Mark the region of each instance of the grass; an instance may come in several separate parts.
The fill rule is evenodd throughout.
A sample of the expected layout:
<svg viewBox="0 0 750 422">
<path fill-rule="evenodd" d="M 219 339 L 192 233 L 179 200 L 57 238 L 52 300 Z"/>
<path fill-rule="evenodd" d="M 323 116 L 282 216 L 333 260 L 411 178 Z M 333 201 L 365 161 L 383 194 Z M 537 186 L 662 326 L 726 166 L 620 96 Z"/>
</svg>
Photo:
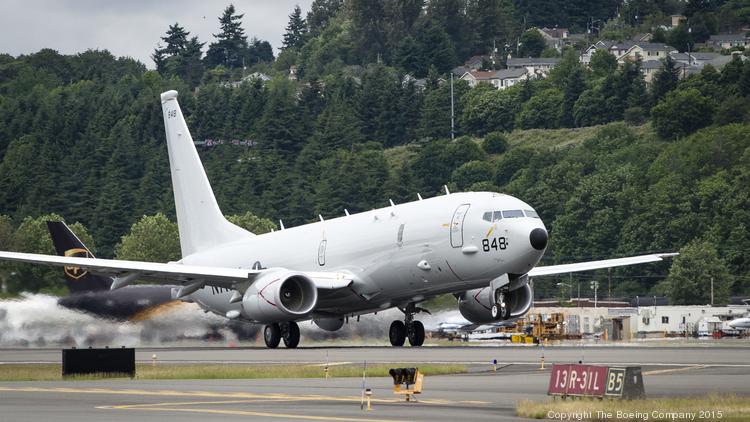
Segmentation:
<svg viewBox="0 0 750 422">
<path fill-rule="evenodd" d="M 323 365 L 283 365 L 195 364 L 180 365 L 174 364 L 158 364 L 154 367 L 149 364 L 136 364 L 136 379 L 151 379 L 155 380 L 176 379 L 251 379 L 274 378 L 323 378 L 325 374 Z M 91 380 L 111 378 L 103 375 L 84 375 L 62 378 L 60 364 L 0 364 L 0 381 L 40 381 L 69 380 Z M 468 370 L 465 365 L 432 365 L 419 366 L 420 372 L 426 375 L 436 375 L 464 373 Z M 362 364 L 330 365 L 328 374 L 332 377 L 362 377 Z M 389 368 L 400 367 L 413 367 L 415 364 L 394 363 L 388 364 L 367 365 L 367 377 L 387 377 Z"/>
<path fill-rule="evenodd" d="M 699 396 L 670 397 L 628 401 L 587 399 L 579 400 L 558 400 L 539 403 L 526 400 L 518 401 L 516 408 L 517 415 L 522 417 L 540 419 L 560 418 L 560 415 L 567 415 L 574 420 L 603 421 L 615 420 L 620 421 L 668 421 L 672 422 L 698 420 L 744 421 L 750 420 L 750 397 L 746 396 L 718 394 L 717 393 Z M 610 415 L 605 415 L 597 411 L 610 413 Z M 587 412 L 583 418 L 579 416 Z M 696 414 L 693 418 L 689 414 Z"/>
</svg>

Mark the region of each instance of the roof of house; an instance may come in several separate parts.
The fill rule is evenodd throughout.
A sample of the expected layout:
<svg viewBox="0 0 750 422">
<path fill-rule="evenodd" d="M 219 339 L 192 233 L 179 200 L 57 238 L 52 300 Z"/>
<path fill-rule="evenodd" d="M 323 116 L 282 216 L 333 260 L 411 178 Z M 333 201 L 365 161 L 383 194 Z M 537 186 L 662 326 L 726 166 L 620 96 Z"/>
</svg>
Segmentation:
<svg viewBox="0 0 750 422">
<path fill-rule="evenodd" d="M 692 56 L 692 60 L 708 61 L 716 58 L 720 56 L 720 53 L 710 52 L 694 52 L 689 55 Z M 669 55 L 676 60 L 681 61 L 689 61 L 688 53 L 673 53 Z"/>
<path fill-rule="evenodd" d="M 667 44 L 661 43 L 637 43 L 637 46 L 646 51 L 674 51 L 675 49 Z"/>
<path fill-rule="evenodd" d="M 462 78 L 468 74 L 476 80 L 486 80 L 497 79 L 496 74 L 498 72 L 492 71 L 470 71 L 461 76 L 463 77 Z"/>
<path fill-rule="evenodd" d="M 663 67 L 663 61 L 661 60 L 650 60 L 642 62 L 641 67 L 641 68 L 645 70 L 649 70 L 658 69 Z"/>
<path fill-rule="evenodd" d="M 459 66 L 452 69 L 452 73 L 456 76 L 460 77 L 464 75 L 466 73 L 471 71 L 472 69 L 468 67 L 464 66 Z"/>
<path fill-rule="evenodd" d="M 552 38 L 564 38 L 568 32 L 568 28 L 548 28 L 544 27 L 546 28 L 541 28 L 540 31 L 546 34 Z"/>
<path fill-rule="evenodd" d="M 473 56 L 466 60 L 465 63 L 467 65 L 479 63 L 477 64 L 481 64 L 486 58 L 487 57 L 478 55 L 479 56 Z"/>
<path fill-rule="evenodd" d="M 508 67 L 526 66 L 543 65 L 554 65 L 560 62 L 562 60 L 559 58 L 533 58 L 514 58 L 508 59 L 507 64 Z"/>
<path fill-rule="evenodd" d="M 708 41 L 745 41 L 748 39 L 745 34 L 737 33 L 735 34 L 719 34 L 711 35 Z"/>
<path fill-rule="evenodd" d="M 527 73 L 527 69 L 523 68 L 518 69 L 507 69 L 501 70 L 496 72 L 496 79 L 509 79 L 521 77 Z"/>
</svg>

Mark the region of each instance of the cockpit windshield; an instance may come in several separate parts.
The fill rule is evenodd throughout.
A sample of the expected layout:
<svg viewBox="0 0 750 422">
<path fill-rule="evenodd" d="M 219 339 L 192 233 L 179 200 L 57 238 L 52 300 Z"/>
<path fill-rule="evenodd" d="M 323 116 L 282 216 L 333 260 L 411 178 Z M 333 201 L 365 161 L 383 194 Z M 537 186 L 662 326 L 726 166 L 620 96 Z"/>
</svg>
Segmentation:
<svg viewBox="0 0 750 422">
<path fill-rule="evenodd" d="M 495 222 L 500 220 L 504 218 L 521 218 L 525 216 L 531 218 L 540 218 L 535 210 L 512 210 L 492 211 L 488 211 L 483 214 L 483 220 L 490 222 Z"/>
</svg>

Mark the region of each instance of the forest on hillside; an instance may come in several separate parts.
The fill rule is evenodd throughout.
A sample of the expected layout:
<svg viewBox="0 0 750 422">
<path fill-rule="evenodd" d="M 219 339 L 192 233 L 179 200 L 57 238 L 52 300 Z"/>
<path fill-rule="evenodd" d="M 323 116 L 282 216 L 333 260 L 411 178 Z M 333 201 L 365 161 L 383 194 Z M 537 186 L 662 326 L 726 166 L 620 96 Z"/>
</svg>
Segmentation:
<svg viewBox="0 0 750 422">
<path fill-rule="evenodd" d="M 220 32 L 208 49 L 178 24 L 171 25 L 154 52 L 157 69 L 98 50 L 67 56 L 48 49 L 17 57 L 0 54 L 0 216 L 0 249 L 52 253 L 40 223 L 50 213 L 78 225 L 99 256 L 128 258 L 127 236 L 141 224 L 174 224 L 174 210 L 159 93 L 175 88 L 195 141 L 226 139 L 225 144 L 198 148 L 223 212 L 269 230 L 279 218 L 289 227 L 318 219 L 385 206 L 390 198 L 397 203 L 440 194 L 444 183 L 453 191 L 492 190 L 516 195 L 536 208 L 552 233 L 544 263 L 551 264 L 644 253 L 685 250 L 694 280 L 668 279 L 669 265 L 615 270 L 612 296 L 665 294 L 686 288 L 696 291 L 688 300 L 707 302 L 706 277 L 716 277 L 718 296 L 750 294 L 750 99 L 750 62 L 736 58 L 719 71 L 709 66 L 682 81 L 668 62 L 648 87 L 636 61 L 619 67 L 612 56 L 601 54 L 586 68 L 569 49 L 547 79 L 534 79 L 505 90 L 455 81 L 455 139 L 451 139 L 450 84 L 445 72 L 468 55 L 486 51 L 488 40 L 522 35 L 522 9 L 512 1 L 489 2 L 497 14 L 473 13 L 482 1 L 389 2 L 317 0 L 304 20 L 298 10 L 292 11 L 283 49 L 276 58 L 264 41 L 248 38 L 241 30 L 242 14 L 228 7 L 220 17 Z M 57 272 L 5 265 L 0 272 L 16 272 L 10 290 L 52 288 Z M 556 20 L 582 26 L 573 8 Z M 552 281 L 536 288 L 542 296 L 560 293 Z M 453 37 L 467 34 L 465 26 L 452 31 L 448 21 L 472 27 L 470 42 Z M 179 248 L 165 249 L 150 259 L 175 259 Z M 716 2 L 716 17 L 721 15 L 733 2 Z M 211 55 L 212 48 L 235 49 L 233 54 Z M 241 77 L 254 72 L 270 75 L 271 79 Z M 231 140 L 253 140 L 252 146 L 232 144 Z M 287 73 L 293 63 L 298 69 L 295 79 Z M 400 45 L 411 36 L 417 47 Z M 577 275 L 580 281 L 603 275 Z M 415 84 L 424 75 L 424 88 Z"/>
</svg>

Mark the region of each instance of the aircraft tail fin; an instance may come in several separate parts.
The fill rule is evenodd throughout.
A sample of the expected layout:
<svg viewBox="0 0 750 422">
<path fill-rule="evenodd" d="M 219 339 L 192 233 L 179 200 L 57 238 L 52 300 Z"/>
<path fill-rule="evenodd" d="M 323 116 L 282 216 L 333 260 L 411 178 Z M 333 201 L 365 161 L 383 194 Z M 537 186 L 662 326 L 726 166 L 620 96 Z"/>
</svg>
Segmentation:
<svg viewBox="0 0 750 422">
<path fill-rule="evenodd" d="M 90 251 L 83 243 L 70 229 L 64 222 L 58 221 L 47 221 L 48 229 L 55 248 L 58 255 L 62 256 L 85 257 L 94 257 Z M 100 291 L 109 290 L 112 282 L 110 277 L 94 275 L 87 271 L 76 267 L 64 267 L 65 280 L 70 293 L 81 293 L 93 291 Z"/>
<path fill-rule="evenodd" d="M 161 94 L 161 98 L 168 150 L 182 255 L 184 257 L 223 244 L 247 238 L 253 234 L 227 221 L 220 210 L 190 134 L 177 100 L 177 91 L 171 90 Z"/>
</svg>

